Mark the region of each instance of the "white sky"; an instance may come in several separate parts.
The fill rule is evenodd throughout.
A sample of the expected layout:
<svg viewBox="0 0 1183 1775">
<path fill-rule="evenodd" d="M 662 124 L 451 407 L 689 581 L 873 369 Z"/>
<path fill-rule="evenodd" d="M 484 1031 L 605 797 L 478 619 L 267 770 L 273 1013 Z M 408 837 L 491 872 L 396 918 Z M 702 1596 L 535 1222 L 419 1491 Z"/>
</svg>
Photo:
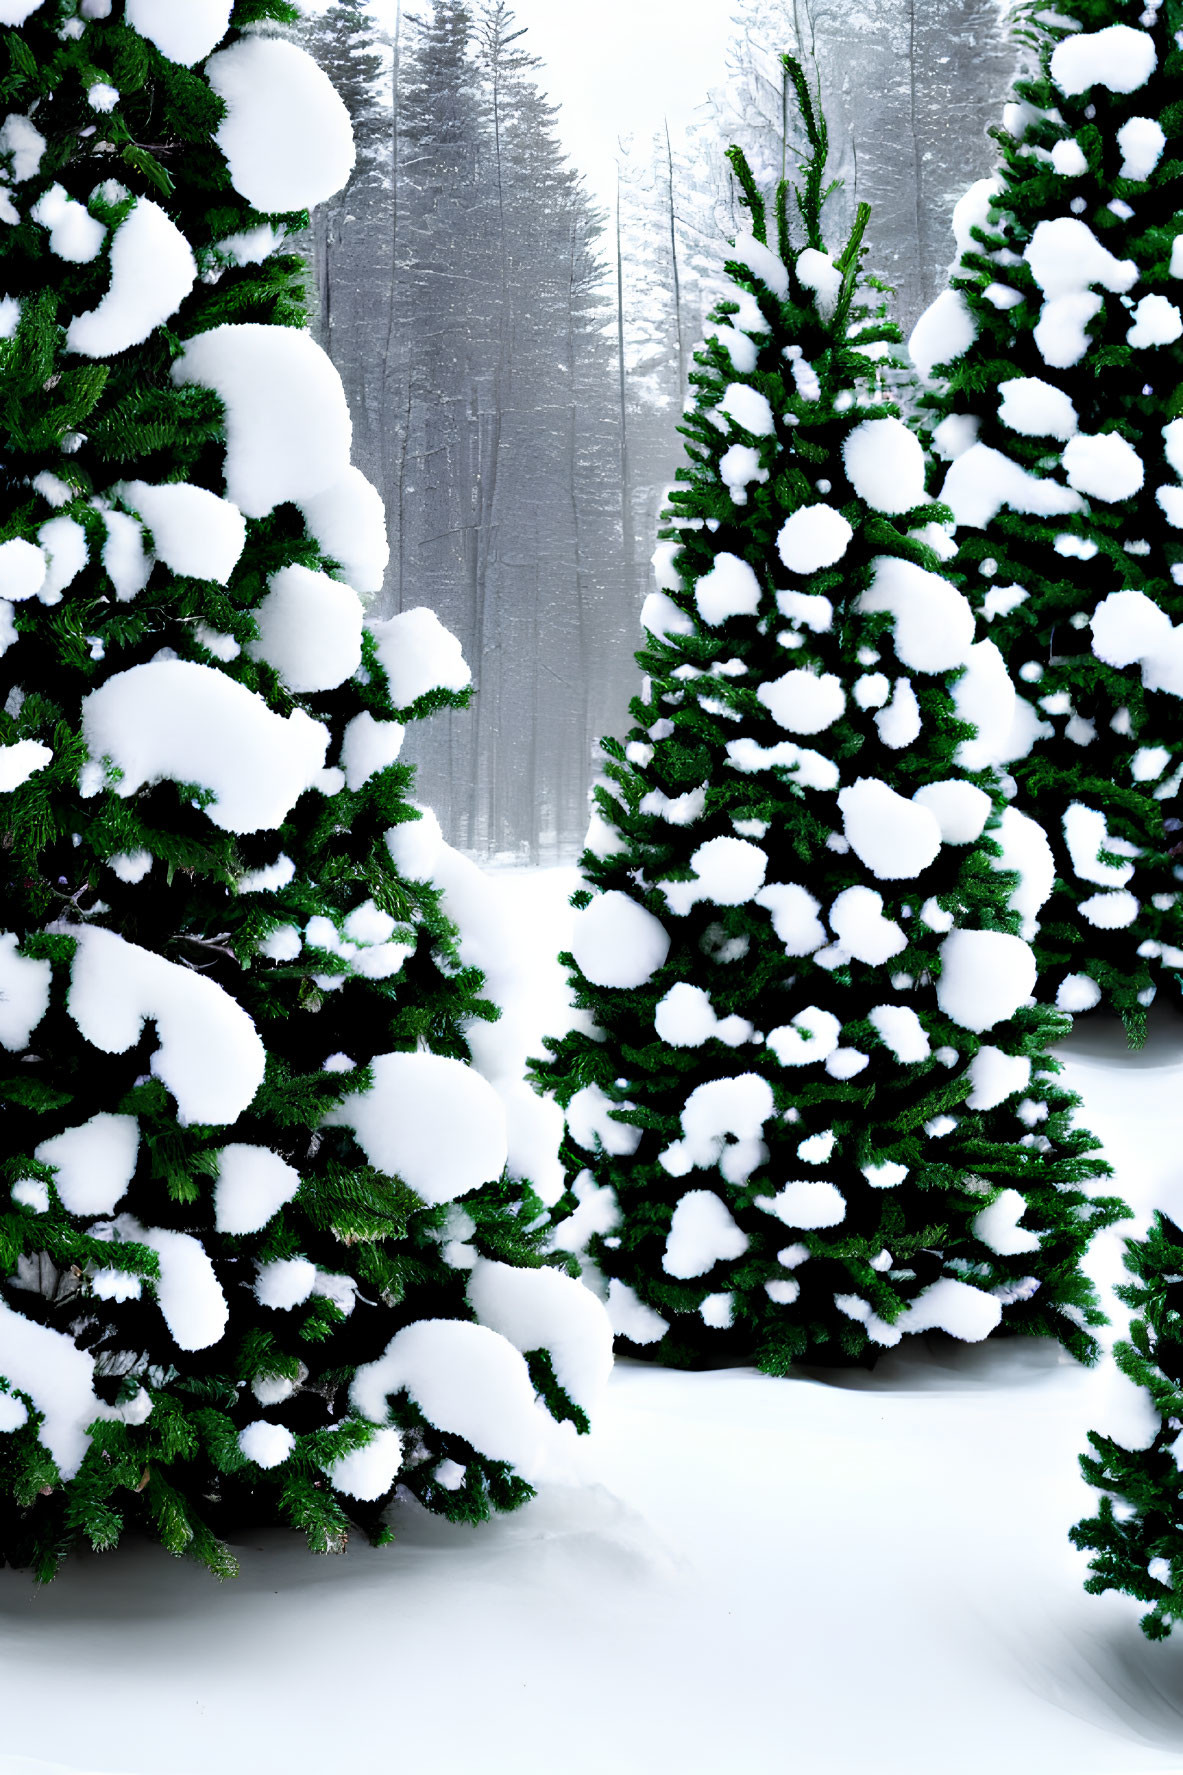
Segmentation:
<svg viewBox="0 0 1183 1775">
<path fill-rule="evenodd" d="M 564 147 L 601 202 L 610 206 L 615 188 L 615 154 L 618 137 L 632 133 L 640 139 L 660 127 L 665 114 L 675 129 L 684 124 L 723 71 L 723 51 L 729 32 L 731 0 L 580 0 L 512 0 L 517 22 L 529 29 L 523 45 L 544 60 L 538 81 L 560 107 L 559 128 Z M 393 0 L 377 0 L 376 11 L 393 13 Z M 324 0 L 304 0 L 318 10 Z"/>
<path fill-rule="evenodd" d="M 563 144 L 602 202 L 609 203 L 615 188 L 615 147 L 619 136 L 632 133 L 641 138 L 658 128 L 666 114 L 673 129 L 684 124 L 722 74 L 731 8 L 728 0 L 594 0 L 586 7 L 571 0 L 514 0 L 514 12 L 529 33 L 523 44 L 544 59 L 539 81 L 561 108 L 559 124 Z"/>
</svg>

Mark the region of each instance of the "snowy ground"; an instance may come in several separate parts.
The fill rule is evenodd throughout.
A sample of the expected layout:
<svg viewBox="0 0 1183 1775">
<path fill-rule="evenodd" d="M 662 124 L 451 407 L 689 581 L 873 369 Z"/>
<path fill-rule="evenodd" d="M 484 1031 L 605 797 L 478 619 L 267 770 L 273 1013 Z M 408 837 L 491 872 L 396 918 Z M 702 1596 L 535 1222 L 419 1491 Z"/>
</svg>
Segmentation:
<svg viewBox="0 0 1183 1775">
<path fill-rule="evenodd" d="M 775 1381 L 743 1370 L 686 1376 L 622 1363 L 586 1457 L 586 1486 L 547 1491 L 523 1512 L 475 1531 L 454 1529 L 412 1508 L 398 1512 L 396 1547 L 316 1561 L 279 1534 L 241 1547 L 242 1577 L 226 1587 L 149 1546 L 72 1562 L 54 1586 L 37 1591 L 24 1574 L 0 1573 L 0 1775 L 336 1775 L 446 1767 L 492 1775 L 742 1775 L 785 1770 L 797 1775 L 1122 1775 L 1183 1770 L 1183 1640 L 1151 1647 L 1125 1598 L 1087 1598 L 1066 1530 L 1092 1496 L 1076 1476 L 1076 1456 L 1105 1383 L 1039 1344 L 890 1353 L 874 1374 Z M 1071 1078 L 1140 1218 L 1164 1188 L 1183 1180 L 1183 1142 L 1173 1135 L 1183 1086 L 1183 1018 L 1164 1016 L 1142 1055 L 1129 1056 L 1110 1027 L 1085 1025 L 1065 1048 Z M 562 946 L 571 871 L 497 872 L 538 955 Z M 541 966 L 532 983 L 539 1025 L 559 1015 L 561 981 Z M 1095 1253 L 1102 1285 L 1119 1273 L 1117 1231 Z"/>
</svg>

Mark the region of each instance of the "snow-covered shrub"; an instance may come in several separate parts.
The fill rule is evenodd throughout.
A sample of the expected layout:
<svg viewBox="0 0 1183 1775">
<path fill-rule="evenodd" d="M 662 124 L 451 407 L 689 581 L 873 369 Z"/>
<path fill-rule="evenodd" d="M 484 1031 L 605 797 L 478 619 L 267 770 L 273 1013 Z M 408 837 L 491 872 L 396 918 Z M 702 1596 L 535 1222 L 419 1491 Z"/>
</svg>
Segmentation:
<svg viewBox="0 0 1183 1775">
<path fill-rule="evenodd" d="M 954 212 L 958 251 L 948 289 L 916 326 L 911 356 L 930 385 L 925 404 L 938 458 L 930 488 L 954 513 L 958 549 L 946 571 L 969 598 L 1012 670 L 1020 715 L 1000 754 L 1018 787 L 1016 805 L 1045 827 L 1058 876 L 1036 943 L 1043 990 L 1069 1012 L 1107 1003 L 1118 1010 L 1137 1043 L 1158 982 L 1183 979 L 1183 872 L 1178 797 L 1183 771 L 1183 435 L 1176 398 L 1183 369 L 1183 238 L 1180 232 L 1183 114 L 1177 100 L 1183 62 L 1172 8 L 1123 0 L 1068 0 L 1029 17 L 1034 73 L 1018 83 L 997 135 L 1002 155 L 996 176 L 972 187 Z"/>
<path fill-rule="evenodd" d="M 749 342 L 746 356 L 709 339 L 697 354 L 688 451 L 654 559 L 657 587 L 644 606 L 643 685 L 627 744 L 605 743 L 607 785 L 598 791 L 570 960 L 583 1021 L 538 1072 L 567 1106 L 570 1192 L 558 1211 L 557 1245 L 591 1254 L 622 1342 L 679 1363 L 751 1352 L 774 1373 L 798 1358 L 857 1361 L 932 1327 L 975 1341 L 999 1327 L 1051 1335 L 1088 1359 L 1099 1314 L 1079 1261 L 1094 1230 L 1121 1211 L 1113 1200 L 1090 1201 L 1082 1186 L 1105 1171 L 1046 1050 L 1065 1020 L 1033 1004 L 1035 915 L 1051 884 L 1044 839 L 1032 823 L 999 812 L 962 704 L 1006 676 L 934 548 L 920 444 L 875 392 L 876 363 L 898 337 L 857 275 L 866 210 L 840 256 L 826 253 L 819 221 L 825 145 L 795 71 L 815 147 L 801 190 L 802 245 L 791 243 L 783 187 L 773 236 L 742 156 L 734 154 L 753 222 L 728 256 L 729 291 L 715 318 Z M 736 450 L 751 452 L 741 485 Z"/>
<path fill-rule="evenodd" d="M 1070 1534 L 1076 1545 L 1095 1553 L 1086 1587 L 1090 1592 L 1123 1591 L 1148 1607 L 1140 1625 L 1150 1639 L 1164 1639 L 1183 1616 L 1183 1231 L 1168 1214 L 1158 1213 L 1144 1238 L 1126 1240 L 1126 1266 L 1133 1279 L 1117 1289 L 1118 1296 L 1135 1310 L 1127 1339 L 1117 1343 L 1106 1425 L 1088 1434 L 1093 1451 L 1080 1457 L 1084 1476 L 1101 1494 L 1097 1515 L 1077 1524 Z"/>
<path fill-rule="evenodd" d="M 518 1502 L 565 1458 L 610 1363 L 610 1330 L 598 1302 L 542 1256 L 544 1205 L 558 1195 L 556 1110 L 525 1092 L 511 1024 L 498 1020 L 513 988 L 481 900 L 479 872 L 449 851 L 398 757 L 407 719 L 463 700 L 469 676 L 454 639 L 425 611 L 366 626 L 359 591 L 379 585 L 387 548 L 381 503 L 350 462 L 351 422 L 337 373 L 302 328 L 301 265 L 281 243 L 353 164 L 348 116 L 305 52 L 265 29 L 296 17 L 283 0 L 145 0 L 67 5 L 8 8 L 8 117 L 0 127 L 5 515 L 0 554 L 1 1047 L 5 1138 L 0 1210 L 0 1558 L 48 1572 L 75 1541 L 108 1548 L 135 1526 L 225 1572 L 233 1566 L 219 1532 L 260 1520 L 298 1525 L 317 1550 L 341 1548 L 353 1523 L 382 1539 L 382 1511 L 397 1482 L 445 1516 L 474 1521 Z M 270 252 L 228 255 L 220 244 L 249 230 Z"/>
</svg>

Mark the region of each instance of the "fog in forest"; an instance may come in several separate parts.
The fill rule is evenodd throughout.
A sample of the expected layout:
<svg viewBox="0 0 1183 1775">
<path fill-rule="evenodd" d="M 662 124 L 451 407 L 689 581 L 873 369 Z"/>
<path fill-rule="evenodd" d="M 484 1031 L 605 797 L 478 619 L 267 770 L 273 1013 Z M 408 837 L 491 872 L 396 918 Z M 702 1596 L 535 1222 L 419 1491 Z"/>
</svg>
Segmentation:
<svg viewBox="0 0 1183 1775">
<path fill-rule="evenodd" d="M 314 327 L 342 375 L 355 419 L 355 459 L 384 495 L 392 558 L 373 616 L 428 604 L 460 638 L 477 687 L 466 712 L 436 714 L 408 736 L 406 756 L 419 767 L 419 799 L 435 806 L 450 842 L 476 855 L 550 861 L 575 855 L 583 839 L 600 735 L 623 732 L 640 677 L 633 658 L 659 513 L 680 458 L 679 415 L 728 241 L 742 224 L 726 147 L 738 141 L 765 185 L 793 172 L 800 134 L 777 58 L 795 52 L 820 90 L 831 133 L 831 175 L 843 181 L 826 208 L 831 244 L 840 241 L 858 200 L 873 205 L 865 269 L 893 287 L 892 313 L 906 331 L 941 286 L 952 251 L 950 210 L 969 182 L 992 170 L 996 150 L 986 131 L 997 121 L 1018 57 L 996 0 L 732 0 L 729 45 L 688 126 L 668 128 L 646 115 L 619 145 L 613 192 L 599 203 L 561 146 L 558 115 L 530 35 L 505 0 L 422 0 L 377 19 L 362 0 L 336 0 L 305 23 L 306 44 L 330 72 L 354 116 L 359 163 L 349 187 L 315 214 L 312 237 Z"/>
</svg>

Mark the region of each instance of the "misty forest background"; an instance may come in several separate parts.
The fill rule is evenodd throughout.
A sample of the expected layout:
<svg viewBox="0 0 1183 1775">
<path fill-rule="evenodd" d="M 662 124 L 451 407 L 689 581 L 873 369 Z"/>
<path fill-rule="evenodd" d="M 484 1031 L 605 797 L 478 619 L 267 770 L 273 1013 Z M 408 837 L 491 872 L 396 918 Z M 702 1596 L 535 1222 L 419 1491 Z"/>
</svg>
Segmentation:
<svg viewBox="0 0 1183 1775">
<path fill-rule="evenodd" d="M 584 838 L 599 735 L 624 732 L 638 681 L 633 656 L 659 510 L 682 453 L 677 424 L 728 240 L 742 224 L 726 146 L 738 141 L 766 184 L 792 169 L 797 125 L 785 100 L 778 55 L 795 51 L 819 83 L 831 130 L 831 174 L 844 182 L 827 207 L 829 244 L 840 241 L 858 200 L 872 204 L 866 269 L 893 287 L 892 314 L 906 332 L 942 286 L 954 247 L 948 221 L 957 198 L 996 161 L 988 129 L 997 122 L 1019 55 L 998 0 L 738 0 L 726 60 L 689 129 L 620 143 L 617 201 L 605 215 L 563 153 L 542 66 L 506 0 L 422 0 L 381 31 L 363 0 L 338 0 L 305 22 L 306 44 L 330 73 L 352 112 L 360 154 L 350 186 L 315 213 L 311 242 L 313 327 L 342 375 L 355 420 L 354 459 L 384 495 L 392 554 L 376 617 L 426 603 L 460 639 L 477 687 L 469 709 L 417 724 L 404 755 L 419 767 L 418 797 L 436 808 L 449 841 L 477 856 L 551 862 L 576 855 Z"/>
</svg>

